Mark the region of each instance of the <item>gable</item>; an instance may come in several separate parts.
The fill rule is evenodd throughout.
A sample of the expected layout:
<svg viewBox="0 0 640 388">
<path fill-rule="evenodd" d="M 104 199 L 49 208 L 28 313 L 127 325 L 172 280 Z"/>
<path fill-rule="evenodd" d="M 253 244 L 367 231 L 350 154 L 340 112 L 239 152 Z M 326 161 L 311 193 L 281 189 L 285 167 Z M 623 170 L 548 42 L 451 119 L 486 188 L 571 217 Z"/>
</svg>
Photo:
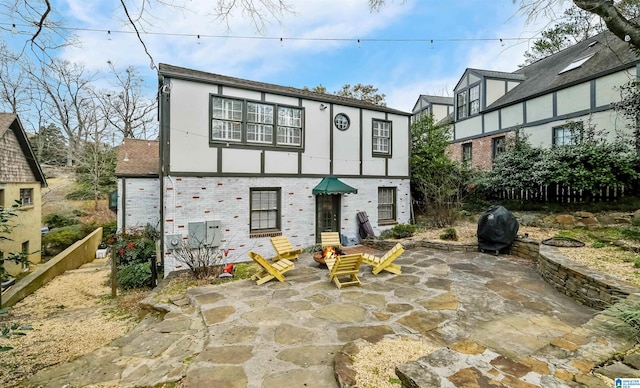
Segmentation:
<svg viewBox="0 0 640 388">
<path fill-rule="evenodd" d="M 0 113 L 0 182 L 41 182 L 42 187 L 47 185 L 44 176 L 29 144 L 18 118 L 16 114 Z"/>
</svg>

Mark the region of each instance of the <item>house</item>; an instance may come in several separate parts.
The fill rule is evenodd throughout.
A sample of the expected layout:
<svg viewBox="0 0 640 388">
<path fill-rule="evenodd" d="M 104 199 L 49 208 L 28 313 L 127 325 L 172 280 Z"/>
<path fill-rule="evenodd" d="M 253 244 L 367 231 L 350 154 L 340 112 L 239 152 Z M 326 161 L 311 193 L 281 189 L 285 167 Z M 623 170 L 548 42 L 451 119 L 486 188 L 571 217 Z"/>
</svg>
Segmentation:
<svg viewBox="0 0 640 388">
<path fill-rule="evenodd" d="M 533 146 L 548 147 L 555 145 L 569 144 L 572 140 L 571 126 L 583 127 L 592 126 L 599 130 L 607 130 L 612 139 L 617 131 L 630 132 L 630 122 L 613 110 L 611 104 L 621 99 L 618 87 L 639 76 L 638 67 L 639 59 L 629 44 L 606 31 L 511 73 L 467 68 L 454 89 L 455 108 L 452 116 L 453 138 L 449 150 L 454 159 L 467 162 L 478 168 L 487 169 L 491 167 L 493 158 L 505 150 L 507 137 L 518 128 L 526 135 Z"/>
<path fill-rule="evenodd" d="M 118 158 L 115 173 L 117 180 L 117 230 L 120 231 L 141 228 L 149 224 L 159 229 L 160 212 L 159 145 L 158 140 L 143 140 L 126 138 L 118 150 Z"/>
<path fill-rule="evenodd" d="M 269 238 L 285 234 L 298 249 L 319 243 L 320 232 L 332 230 L 355 240 L 360 226 L 356 213 L 366 212 L 373 230 L 377 233 L 410 220 L 409 151 L 410 113 L 356 100 L 294 88 L 235 78 L 163 64 L 159 67 L 159 91 L 161 183 L 161 234 L 165 274 L 183 267 L 171 253 L 182 241 L 201 242 L 234 249 L 227 261 L 247 261 L 247 251 L 253 250 L 267 257 L 275 256 Z"/>
<path fill-rule="evenodd" d="M 41 259 L 41 189 L 46 186 L 46 179 L 31 147 L 28 141 L 27 136 L 17 115 L 13 113 L 0 113 L 0 207 L 5 209 L 14 207 L 16 216 L 9 219 L 13 229 L 7 239 L 0 240 L 0 257 L 6 258 L 11 253 L 25 253 L 31 263 L 39 263 Z M 10 275 L 15 276 L 22 270 L 21 266 L 9 261 L 4 264 L 7 271 Z"/>
<path fill-rule="evenodd" d="M 413 108 L 411 122 L 412 124 L 420 120 L 420 118 L 426 115 L 432 115 L 435 123 L 440 122 L 454 112 L 454 97 L 448 97 L 432 95 L 420 95 Z"/>
</svg>

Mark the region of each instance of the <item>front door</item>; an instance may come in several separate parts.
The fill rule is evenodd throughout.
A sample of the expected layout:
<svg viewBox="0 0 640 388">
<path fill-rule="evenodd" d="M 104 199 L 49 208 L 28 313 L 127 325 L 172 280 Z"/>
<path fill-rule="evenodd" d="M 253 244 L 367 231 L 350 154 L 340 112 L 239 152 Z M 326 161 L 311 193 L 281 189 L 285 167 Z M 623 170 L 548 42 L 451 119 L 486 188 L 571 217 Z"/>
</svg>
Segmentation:
<svg viewBox="0 0 640 388">
<path fill-rule="evenodd" d="M 316 195 L 316 242 L 320 243 L 321 232 L 340 232 L 340 211 L 341 195 Z"/>
</svg>

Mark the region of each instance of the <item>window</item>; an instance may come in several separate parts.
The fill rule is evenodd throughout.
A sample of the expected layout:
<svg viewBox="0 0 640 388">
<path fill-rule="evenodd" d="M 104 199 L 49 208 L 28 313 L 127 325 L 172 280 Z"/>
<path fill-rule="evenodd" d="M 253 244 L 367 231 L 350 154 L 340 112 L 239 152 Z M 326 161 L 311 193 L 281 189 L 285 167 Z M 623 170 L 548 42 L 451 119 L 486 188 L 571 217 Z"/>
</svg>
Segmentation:
<svg viewBox="0 0 640 388">
<path fill-rule="evenodd" d="M 241 101 L 217 97 L 212 97 L 212 140 L 238 141 L 242 141 L 242 120 L 243 116 L 242 103 Z"/>
<path fill-rule="evenodd" d="M 566 125 L 561 126 L 553 128 L 553 136 L 552 143 L 554 146 L 571 145 L 577 144 L 577 143 L 580 138 L 582 130 L 582 122 L 573 122 Z"/>
<path fill-rule="evenodd" d="M 480 92 L 480 87 L 481 86 L 477 85 L 469 89 L 469 115 L 473 115 L 479 113 L 480 103 L 480 95 L 479 90 Z"/>
<path fill-rule="evenodd" d="M 300 146 L 302 143 L 302 112 L 300 109 L 283 107 L 278 107 L 278 136 L 277 143 L 281 145 L 285 145 Z"/>
<path fill-rule="evenodd" d="M 506 138 L 503 136 L 499 137 L 497 137 L 493 138 L 492 149 L 493 158 L 495 159 L 497 156 L 505 152 L 506 150 Z"/>
<path fill-rule="evenodd" d="M 29 254 L 29 241 L 26 241 L 22 243 L 21 252 L 24 255 L 28 256 Z"/>
<path fill-rule="evenodd" d="M 259 102 L 246 101 L 216 96 L 211 96 L 211 142 L 231 142 L 243 144 L 249 144 L 294 147 L 302 147 L 303 121 L 302 109 Z"/>
<path fill-rule="evenodd" d="M 33 189 L 29 188 L 27 189 L 20 189 L 20 200 L 21 206 L 29 206 L 33 205 Z"/>
<path fill-rule="evenodd" d="M 390 155 L 391 131 L 391 122 L 387 121 L 377 120 L 373 119 L 373 128 L 372 149 L 374 154 L 379 154 Z"/>
<path fill-rule="evenodd" d="M 4 209 L 5 198 L 4 197 L 4 189 L 0 189 L 0 210 Z"/>
<path fill-rule="evenodd" d="M 273 117 L 274 111 L 272 105 L 249 102 L 247 104 L 247 142 L 260 143 L 272 143 L 273 139 Z"/>
<path fill-rule="evenodd" d="M 575 60 L 568 65 L 564 68 L 557 74 L 559 74 L 578 68 L 583 64 L 589 60 L 594 54 L 590 54 L 590 55 Z"/>
<path fill-rule="evenodd" d="M 395 206 L 396 192 L 396 187 L 378 187 L 378 222 L 395 222 L 396 218 Z"/>
<path fill-rule="evenodd" d="M 252 188 L 250 194 L 250 232 L 272 231 L 280 229 L 280 188 Z"/>
<path fill-rule="evenodd" d="M 462 162 L 467 164 L 472 162 L 472 143 L 464 143 L 466 144 L 462 144 Z"/>
<path fill-rule="evenodd" d="M 465 118 L 467 115 L 467 91 L 465 90 L 464 92 L 458 93 L 457 98 L 457 118 L 460 119 Z"/>
</svg>

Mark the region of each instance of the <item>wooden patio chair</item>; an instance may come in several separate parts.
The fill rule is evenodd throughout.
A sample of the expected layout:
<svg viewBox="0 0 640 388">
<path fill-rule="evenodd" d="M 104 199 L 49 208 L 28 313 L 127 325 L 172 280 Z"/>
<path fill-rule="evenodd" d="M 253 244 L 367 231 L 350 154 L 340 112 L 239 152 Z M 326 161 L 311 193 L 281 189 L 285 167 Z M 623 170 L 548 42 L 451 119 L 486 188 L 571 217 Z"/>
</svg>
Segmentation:
<svg viewBox="0 0 640 388">
<path fill-rule="evenodd" d="M 367 264 L 373 266 L 372 272 L 376 275 L 380 273 L 383 270 L 396 274 L 401 274 L 401 267 L 392 262 L 399 257 L 404 251 L 403 246 L 398 242 L 394 247 L 389 250 L 384 256 L 380 257 L 375 256 L 370 254 L 363 254 L 363 261 Z"/>
<path fill-rule="evenodd" d="M 340 236 L 339 232 L 321 232 L 321 244 L 322 248 L 324 248 L 330 246 L 336 248 L 342 248 L 340 240 Z"/>
<path fill-rule="evenodd" d="M 343 286 L 358 285 L 362 285 L 357 275 L 360 267 L 363 261 L 363 258 L 361 254 L 352 254 L 350 255 L 342 255 L 335 258 L 329 259 L 326 260 L 326 264 L 330 272 L 328 276 L 329 282 L 333 281 L 340 290 Z"/>
<path fill-rule="evenodd" d="M 260 266 L 260 272 L 252 276 L 251 279 L 256 281 L 257 285 L 260 285 L 274 278 L 282 282 L 285 280 L 284 273 L 295 268 L 294 263 L 286 259 L 282 259 L 276 262 L 271 262 L 256 252 L 251 251 L 247 254 Z"/>
<path fill-rule="evenodd" d="M 276 237 L 271 237 L 270 240 L 276 253 L 276 257 L 273 258 L 274 261 L 285 259 L 290 260 L 298 260 L 298 255 L 302 253 L 302 249 L 294 249 L 286 236 L 278 236 Z"/>
</svg>

